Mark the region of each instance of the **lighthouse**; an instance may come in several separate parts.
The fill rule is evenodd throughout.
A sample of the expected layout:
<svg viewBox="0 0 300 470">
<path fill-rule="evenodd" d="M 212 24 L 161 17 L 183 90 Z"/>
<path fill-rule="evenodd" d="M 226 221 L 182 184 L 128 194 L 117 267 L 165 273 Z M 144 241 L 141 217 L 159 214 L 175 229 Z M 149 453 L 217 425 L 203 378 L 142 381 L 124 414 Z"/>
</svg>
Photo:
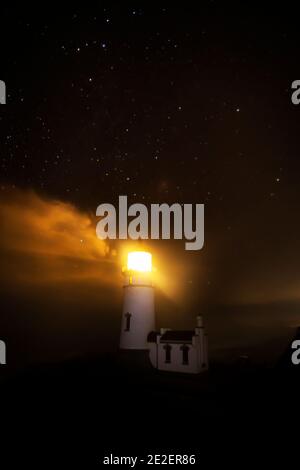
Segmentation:
<svg viewBox="0 0 300 470">
<path fill-rule="evenodd" d="M 144 368 L 148 367 L 169 372 L 181 373 L 198 374 L 208 370 L 207 336 L 203 326 L 202 317 L 198 315 L 196 326 L 190 330 L 174 330 L 170 328 L 161 328 L 156 331 L 155 324 L 154 289 L 153 282 L 152 256 L 149 252 L 141 251 L 129 252 L 127 259 L 127 264 L 123 271 L 124 280 L 123 285 L 124 296 L 123 301 L 120 341 L 120 348 L 122 352 L 119 357 L 123 359 L 125 366 Z"/>
<path fill-rule="evenodd" d="M 122 315 L 120 341 L 120 348 L 124 350 L 146 350 L 149 348 L 147 339 L 149 332 L 155 330 L 155 319 L 154 290 L 152 276 L 152 256 L 149 252 L 141 251 L 128 252 L 127 265 L 123 270 L 123 276 L 124 280 L 123 287 L 124 293 Z"/>
</svg>

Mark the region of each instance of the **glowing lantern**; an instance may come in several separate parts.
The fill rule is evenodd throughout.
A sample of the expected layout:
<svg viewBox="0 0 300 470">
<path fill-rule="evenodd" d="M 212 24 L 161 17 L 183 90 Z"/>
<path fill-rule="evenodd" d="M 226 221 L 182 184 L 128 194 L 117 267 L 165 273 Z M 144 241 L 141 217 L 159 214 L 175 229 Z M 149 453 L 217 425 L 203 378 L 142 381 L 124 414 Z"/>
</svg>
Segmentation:
<svg viewBox="0 0 300 470">
<path fill-rule="evenodd" d="M 150 253 L 142 251 L 136 251 L 128 253 L 127 264 L 127 269 L 129 270 L 143 272 L 151 272 L 152 270 L 152 256 Z"/>
</svg>

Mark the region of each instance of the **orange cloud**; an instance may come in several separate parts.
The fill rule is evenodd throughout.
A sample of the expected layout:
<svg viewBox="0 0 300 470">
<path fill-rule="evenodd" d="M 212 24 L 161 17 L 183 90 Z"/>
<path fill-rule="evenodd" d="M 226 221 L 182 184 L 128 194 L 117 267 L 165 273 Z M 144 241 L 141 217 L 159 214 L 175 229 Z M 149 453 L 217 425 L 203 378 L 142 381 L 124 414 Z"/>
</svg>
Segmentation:
<svg viewBox="0 0 300 470">
<path fill-rule="evenodd" d="M 33 191 L 12 190 L 2 193 L 0 200 L 1 241 L 0 251 L 2 260 L 2 265 L 0 273 L 2 279 L 9 281 L 32 282 L 51 282 L 77 280 L 88 280 L 93 279 L 111 283 L 111 275 L 109 266 L 113 265 L 114 259 L 107 243 L 97 238 L 95 231 L 95 223 L 90 215 L 79 210 L 71 204 L 60 201 L 39 196 Z"/>
</svg>

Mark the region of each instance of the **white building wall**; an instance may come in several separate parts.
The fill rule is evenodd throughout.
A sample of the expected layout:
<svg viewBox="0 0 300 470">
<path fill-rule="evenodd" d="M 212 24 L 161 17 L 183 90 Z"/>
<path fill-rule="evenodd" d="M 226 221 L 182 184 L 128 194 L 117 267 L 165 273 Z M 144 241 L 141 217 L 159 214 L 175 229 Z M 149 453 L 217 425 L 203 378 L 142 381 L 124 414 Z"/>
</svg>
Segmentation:
<svg viewBox="0 0 300 470">
<path fill-rule="evenodd" d="M 207 362 L 208 358 L 207 349 L 207 338 L 205 334 L 204 329 L 203 327 L 197 327 L 195 330 L 197 336 L 193 337 L 197 339 L 198 347 L 198 360 L 199 370 L 205 370 L 209 367 Z"/>
<path fill-rule="evenodd" d="M 148 343 L 149 352 L 149 356 L 150 360 L 151 363 L 154 368 L 158 368 L 157 352 L 158 344 L 156 343 Z"/>
<path fill-rule="evenodd" d="M 192 340 L 192 344 L 189 343 L 160 343 L 161 336 L 158 334 L 156 343 L 148 343 L 149 355 L 152 366 L 160 370 L 167 371 L 191 373 L 198 373 L 203 372 L 208 369 L 207 338 L 202 327 L 200 331 L 196 331 L 196 333 Z M 181 348 L 185 344 L 189 348 L 188 357 L 188 364 L 183 364 L 183 352 Z M 170 362 L 166 362 L 166 351 L 164 347 L 168 344 L 171 348 L 171 358 Z"/>
<path fill-rule="evenodd" d="M 159 343 L 158 346 L 158 367 L 160 370 L 193 373 L 198 373 L 197 360 L 197 349 L 193 345 L 189 344 L 187 346 L 189 347 L 188 358 L 188 364 L 183 364 L 183 353 L 181 349 L 182 344 L 173 343 L 169 343 L 171 347 L 171 359 L 170 363 L 166 363 L 166 352 L 164 347 L 167 343 Z"/>
<path fill-rule="evenodd" d="M 206 334 L 204 334 L 204 363 L 205 365 L 204 370 L 207 370 L 208 368 L 209 363 L 208 356 L 208 339 Z"/>
<path fill-rule="evenodd" d="M 148 349 L 147 337 L 149 332 L 155 329 L 154 287 L 150 286 L 133 285 L 124 286 L 124 296 L 121 326 L 120 349 Z M 126 314 L 130 314 L 130 328 L 127 332 L 126 325 Z"/>
</svg>

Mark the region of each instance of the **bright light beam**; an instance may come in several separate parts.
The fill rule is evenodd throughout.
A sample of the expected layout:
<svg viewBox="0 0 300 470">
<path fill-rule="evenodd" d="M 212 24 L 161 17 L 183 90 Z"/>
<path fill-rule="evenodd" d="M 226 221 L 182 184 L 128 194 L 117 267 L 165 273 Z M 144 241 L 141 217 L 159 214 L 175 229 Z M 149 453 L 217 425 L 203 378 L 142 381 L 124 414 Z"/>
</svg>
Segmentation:
<svg viewBox="0 0 300 470">
<path fill-rule="evenodd" d="M 130 270 L 142 272 L 151 272 L 152 270 L 152 256 L 149 252 L 141 251 L 136 251 L 128 253 L 127 264 L 127 269 Z"/>
</svg>

